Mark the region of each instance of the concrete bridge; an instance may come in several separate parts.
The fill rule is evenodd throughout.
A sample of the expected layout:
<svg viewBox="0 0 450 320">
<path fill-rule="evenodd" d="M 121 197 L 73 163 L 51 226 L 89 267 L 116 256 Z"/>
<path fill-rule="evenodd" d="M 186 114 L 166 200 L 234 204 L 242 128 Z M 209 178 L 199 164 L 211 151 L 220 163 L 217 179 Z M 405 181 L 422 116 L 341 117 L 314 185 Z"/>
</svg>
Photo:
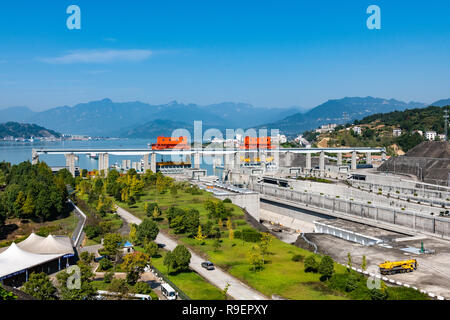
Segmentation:
<svg viewBox="0 0 450 320">
<path fill-rule="evenodd" d="M 103 170 L 107 171 L 109 168 L 109 155 L 124 156 L 142 156 L 144 161 L 144 171 L 150 169 L 156 173 L 156 155 L 184 155 L 189 157 L 194 156 L 193 163 L 195 169 L 200 168 L 201 156 L 225 156 L 225 168 L 236 168 L 240 167 L 241 161 L 241 155 L 250 154 L 258 154 L 262 162 L 265 163 L 268 155 L 274 155 L 277 160 L 280 153 L 290 154 L 306 154 L 306 169 L 311 169 L 311 160 L 312 154 L 319 154 L 319 170 L 325 170 L 325 153 L 337 154 L 337 164 L 342 166 L 342 154 L 352 153 L 351 167 L 352 171 L 356 169 L 357 153 L 366 153 L 367 163 L 371 163 L 371 153 L 381 153 L 384 160 L 387 152 L 384 148 L 289 148 L 265 149 L 253 149 L 249 150 L 232 148 L 216 149 L 210 149 L 206 148 L 195 148 L 187 150 L 162 150 L 140 149 L 77 149 L 73 148 L 69 149 L 32 149 L 32 162 L 37 164 L 40 155 L 64 155 L 66 158 L 66 166 L 73 175 L 75 172 L 75 163 L 78 154 L 99 154 L 99 170 Z"/>
</svg>

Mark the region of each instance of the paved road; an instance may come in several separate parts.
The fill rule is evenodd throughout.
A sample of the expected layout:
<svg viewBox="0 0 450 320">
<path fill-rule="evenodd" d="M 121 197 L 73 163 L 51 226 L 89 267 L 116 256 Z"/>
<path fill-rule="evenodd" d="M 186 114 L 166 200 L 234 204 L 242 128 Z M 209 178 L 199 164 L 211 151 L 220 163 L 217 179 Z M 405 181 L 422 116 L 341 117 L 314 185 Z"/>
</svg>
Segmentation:
<svg viewBox="0 0 450 320">
<path fill-rule="evenodd" d="M 191 253 L 191 259 L 190 268 L 195 271 L 214 285 L 222 290 L 228 282 L 230 285 L 227 293 L 234 299 L 239 300 L 265 300 L 269 299 L 262 294 L 248 286 L 239 280 L 220 269 L 216 267 L 216 270 L 209 271 L 201 267 L 201 263 L 205 260 L 189 249 Z M 173 250 L 178 243 L 176 241 L 160 232 L 156 238 L 156 242 L 164 245 L 169 250 Z M 117 212 L 123 219 L 130 223 L 140 224 L 143 221 L 122 208 L 118 207 Z"/>
</svg>

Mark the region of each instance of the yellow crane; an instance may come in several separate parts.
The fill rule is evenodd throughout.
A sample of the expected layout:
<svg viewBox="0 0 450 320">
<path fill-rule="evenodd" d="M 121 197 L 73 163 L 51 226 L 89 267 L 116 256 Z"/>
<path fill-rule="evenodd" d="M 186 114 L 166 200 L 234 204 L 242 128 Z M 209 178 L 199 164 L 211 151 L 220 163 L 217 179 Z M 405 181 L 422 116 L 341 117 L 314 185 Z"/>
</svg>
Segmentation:
<svg viewBox="0 0 450 320">
<path fill-rule="evenodd" d="M 409 259 L 411 260 L 395 261 L 396 262 L 386 261 L 381 264 L 379 264 L 380 273 L 383 275 L 387 275 L 399 273 L 411 272 L 417 269 L 418 264 L 416 259 Z"/>
</svg>

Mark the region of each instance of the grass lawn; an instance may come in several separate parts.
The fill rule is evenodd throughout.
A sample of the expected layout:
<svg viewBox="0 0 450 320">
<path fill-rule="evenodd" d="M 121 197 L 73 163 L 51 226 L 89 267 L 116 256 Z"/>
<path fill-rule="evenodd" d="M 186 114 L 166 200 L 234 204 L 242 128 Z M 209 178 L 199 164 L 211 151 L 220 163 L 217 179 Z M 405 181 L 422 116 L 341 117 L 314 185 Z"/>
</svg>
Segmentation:
<svg viewBox="0 0 450 320">
<path fill-rule="evenodd" d="M 305 257 L 314 254 L 274 238 L 270 250 L 271 254 L 266 257 L 266 263 L 263 270 L 255 272 L 251 270 L 251 266 L 247 260 L 248 254 L 254 244 L 237 239 L 229 241 L 226 228 L 224 228 L 221 248 L 215 252 L 212 239 L 205 240 L 205 245 L 200 245 L 199 241 L 181 235 L 173 235 L 196 251 L 206 254 L 212 262 L 223 268 L 233 275 L 269 297 L 274 294 L 290 299 L 348 299 L 347 295 L 331 289 L 320 281 L 318 274 L 304 272 L 303 262 L 296 262 L 291 260 L 293 255 L 299 254 Z M 172 205 L 176 205 L 185 208 L 196 208 L 200 213 L 201 223 L 207 222 L 207 212 L 202 203 L 209 199 L 216 199 L 209 193 L 203 190 L 202 195 L 192 195 L 179 190 L 175 197 L 169 193 L 160 194 L 155 190 L 146 190 L 144 194 L 136 204 L 130 207 L 123 203 L 118 204 L 142 219 L 145 218 L 144 205 L 146 201 L 156 202 L 163 211 Z M 243 218 L 244 214 L 241 208 L 232 204 L 224 204 L 228 207 L 233 207 L 233 214 L 232 219 L 236 230 L 249 226 Z M 164 272 L 165 268 L 160 260 L 154 260 L 156 268 Z M 336 264 L 335 268 L 336 272 L 345 272 L 345 268 Z M 167 219 L 160 222 L 161 227 L 167 228 Z M 176 279 L 169 278 L 177 285 Z M 207 293 L 207 297 L 213 298 Z M 181 284 L 180 289 L 184 290 Z M 187 289 L 186 294 L 190 295 Z"/>
<path fill-rule="evenodd" d="M 167 274 L 167 267 L 163 265 L 163 259 L 166 251 L 160 250 L 161 256 L 151 258 L 152 264 L 155 267 L 167 277 L 187 295 L 194 300 L 224 300 L 220 289 L 211 284 L 198 274 L 194 271 Z M 142 251 L 142 248 L 138 247 L 134 247 L 138 251 Z"/>
</svg>

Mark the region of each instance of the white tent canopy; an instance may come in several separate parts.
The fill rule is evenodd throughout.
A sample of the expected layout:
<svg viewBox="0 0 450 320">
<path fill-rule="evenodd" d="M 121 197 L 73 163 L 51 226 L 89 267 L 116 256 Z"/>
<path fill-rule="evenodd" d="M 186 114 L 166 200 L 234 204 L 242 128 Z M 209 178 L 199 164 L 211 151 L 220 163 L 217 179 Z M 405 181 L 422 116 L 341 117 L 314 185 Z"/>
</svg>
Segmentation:
<svg viewBox="0 0 450 320">
<path fill-rule="evenodd" d="M 50 235 L 45 238 L 32 233 L 28 238 L 21 242 L 16 245 L 23 250 L 33 253 L 40 254 L 74 254 L 73 248 L 70 239 L 67 237 L 54 236 Z"/>
<path fill-rule="evenodd" d="M 9 248 L 0 254 L 0 278 L 11 274 L 17 272 L 34 267 L 47 262 L 58 258 L 62 256 L 61 254 L 37 254 L 26 251 L 21 249 L 14 243 L 12 243 Z"/>
</svg>

